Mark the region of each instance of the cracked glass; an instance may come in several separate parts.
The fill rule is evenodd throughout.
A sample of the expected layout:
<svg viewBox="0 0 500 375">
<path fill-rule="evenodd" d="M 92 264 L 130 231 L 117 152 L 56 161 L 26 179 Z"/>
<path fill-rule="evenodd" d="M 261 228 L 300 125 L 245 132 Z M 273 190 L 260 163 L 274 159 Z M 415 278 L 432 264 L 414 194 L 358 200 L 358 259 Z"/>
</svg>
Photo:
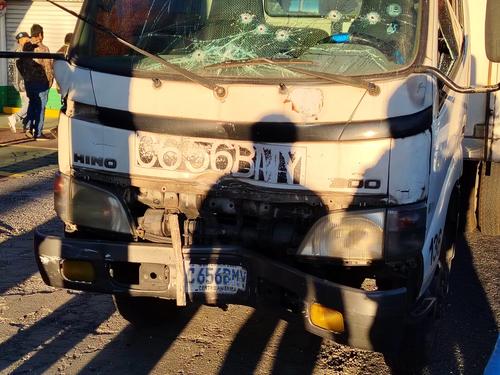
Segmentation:
<svg viewBox="0 0 500 375">
<path fill-rule="evenodd" d="M 255 63 L 210 67 L 227 61 L 265 59 L 283 62 L 287 59 L 307 62 L 300 68 L 323 73 L 351 76 L 378 74 L 399 70 L 413 62 L 417 53 L 418 27 L 421 16 L 421 0 L 183 0 L 99 0 L 88 2 L 84 11 L 86 16 L 109 29 L 127 41 L 180 67 L 202 76 L 228 78 L 296 78 L 311 79 L 310 76 L 286 69 L 286 64 Z M 77 29 L 77 41 L 73 52 L 82 64 L 98 70 L 136 74 L 151 72 L 175 74 L 171 69 L 126 47 L 110 36 L 86 24 L 82 24 Z"/>
</svg>

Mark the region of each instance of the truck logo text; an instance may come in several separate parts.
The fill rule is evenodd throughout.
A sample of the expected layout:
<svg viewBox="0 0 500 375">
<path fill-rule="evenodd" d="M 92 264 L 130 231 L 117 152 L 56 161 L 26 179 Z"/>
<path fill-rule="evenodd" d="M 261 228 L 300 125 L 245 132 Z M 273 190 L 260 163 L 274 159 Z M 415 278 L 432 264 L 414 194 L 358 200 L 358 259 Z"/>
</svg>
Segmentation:
<svg viewBox="0 0 500 375">
<path fill-rule="evenodd" d="M 74 153 L 74 160 L 73 158 L 74 163 L 82 164 L 92 166 L 96 166 L 105 168 L 110 169 L 117 169 L 117 160 L 109 158 L 98 157 L 89 155 Z"/>
<path fill-rule="evenodd" d="M 272 184 L 303 185 L 305 181 L 306 171 L 306 149 L 289 145 L 263 144 L 247 142 L 180 137 L 137 132 L 136 158 L 138 167 L 175 172 L 185 172 L 193 174 L 201 174 L 207 172 L 215 172 L 241 178 L 245 178 Z"/>
</svg>

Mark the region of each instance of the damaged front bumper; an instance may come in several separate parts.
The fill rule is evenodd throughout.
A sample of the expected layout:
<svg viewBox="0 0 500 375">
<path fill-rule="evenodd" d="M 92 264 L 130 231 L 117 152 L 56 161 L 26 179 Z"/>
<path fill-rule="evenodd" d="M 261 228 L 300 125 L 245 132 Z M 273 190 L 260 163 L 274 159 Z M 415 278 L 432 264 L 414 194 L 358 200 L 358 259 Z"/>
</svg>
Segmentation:
<svg viewBox="0 0 500 375">
<path fill-rule="evenodd" d="M 407 292 L 405 288 L 383 291 L 368 292 L 321 279 L 246 249 L 235 247 L 207 248 L 183 248 L 184 268 L 188 274 L 202 265 L 219 265 L 245 285 L 228 291 L 200 290 L 190 284 L 197 275 L 187 275 L 186 290 L 189 300 L 213 304 L 239 304 L 253 306 L 267 306 L 285 311 L 292 310 L 299 311 L 304 318 L 305 329 L 313 333 L 354 347 L 384 352 L 392 351 L 399 345 L 407 315 Z M 178 268 L 173 247 L 168 245 L 136 243 L 124 243 L 60 238 L 35 233 L 35 250 L 36 258 L 43 280 L 49 285 L 56 287 L 113 294 L 122 294 L 176 299 L 176 284 Z M 309 315 L 310 307 L 314 302 L 342 313 L 344 324 L 344 332 L 336 333 L 320 328 L 312 323 Z M 71 272 L 80 265 L 85 265 L 90 272 L 78 280 L 78 272 Z M 210 276 L 205 267 L 205 277 Z"/>
</svg>

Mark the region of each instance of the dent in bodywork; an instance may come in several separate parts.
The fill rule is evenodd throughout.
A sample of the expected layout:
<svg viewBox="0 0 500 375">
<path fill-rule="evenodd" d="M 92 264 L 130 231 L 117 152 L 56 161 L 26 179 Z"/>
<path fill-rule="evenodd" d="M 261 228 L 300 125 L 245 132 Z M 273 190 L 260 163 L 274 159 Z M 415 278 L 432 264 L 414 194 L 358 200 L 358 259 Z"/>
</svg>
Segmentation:
<svg viewBox="0 0 500 375">
<path fill-rule="evenodd" d="M 63 98 L 67 96 L 68 100 L 90 105 L 96 105 L 96 104 L 90 71 L 86 69 L 72 65 L 65 61 L 54 61 L 54 71 L 57 82 L 60 88 L 60 93 Z"/>
<path fill-rule="evenodd" d="M 420 201 L 426 198 L 428 194 L 429 173 L 430 159 L 431 135 L 429 131 L 410 137 L 392 140 L 391 151 L 389 177 L 389 196 L 392 204 L 408 204 Z"/>
<path fill-rule="evenodd" d="M 417 77 L 410 77 L 406 83 L 406 87 L 408 91 L 409 97 L 415 104 L 419 106 L 424 106 L 425 100 L 427 94 L 427 90 L 428 82 L 427 77 L 423 76 L 419 76 Z"/>
</svg>

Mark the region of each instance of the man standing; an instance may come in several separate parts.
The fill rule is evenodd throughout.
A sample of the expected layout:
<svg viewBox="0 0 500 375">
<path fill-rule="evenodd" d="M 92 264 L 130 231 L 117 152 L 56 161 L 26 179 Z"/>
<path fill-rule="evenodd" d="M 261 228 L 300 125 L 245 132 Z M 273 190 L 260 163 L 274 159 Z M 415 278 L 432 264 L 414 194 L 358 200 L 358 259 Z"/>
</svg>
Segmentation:
<svg viewBox="0 0 500 375">
<path fill-rule="evenodd" d="M 37 138 L 41 114 L 42 105 L 41 94 L 48 89 L 49 85 L 45 71 L 42 65 L 34 61 L 33 58 L 22 57 L 16 61 L 16 65 L 23 78 L 25 83 L 26 93 L 29 99 L 28 111 L 24 122 L 28 128 L 26 135 L 29 137 Z M 23 52 L 33 52 L 38 46 L 30 42 L 26 42 L 23 47 Z"/>
<path fill-rule="evenodd" d="M 59 53 L 66 54 L 68 50 L 73 37 L 73 33 L 67 33 L 65 36 L 64 41 L 64 45 L 56 52 Z"/>
<path fill-rule="evenodd" d="M 20 73 L 20 72 L 16 65 L 14 68 L 14 76 L 13 83 L 21 98 L 22 106 L 20 111 L 8 117 L 9 125 L 12 132 L 16 134 L 16 126 L 17 122 L 23 121 L 24 126 L 24 120 L 26 117 L 28 109 L 29 101 L 25 88 L 24 79 Z M 30 41 L 30 36 L 25 32 L 20 32 L 16 35 L 17 45 L 16 52 L 21 52 L 26 42 Z"/>
<path fill-rule="evenodd" d="M 34 61 L 42 66 L 45 73 L 46 79 L 48 86 L 43 88 L 38 94 L 41 101 L 40 115 L 40 119 L 36 130 L 36 134 L 32 135 L 39 140 L 48 140 L 43 134 L 45 111 L 48 98 L 49 90 L 52 85 L 54 77 L 53 70 L 53 61 L 50 59 L 34 59 Z M 38 24 L 33 24 L 31 28 L 31 43 L 36 45 L 34 52 L 50 53 L 49 48 L 43 44 L 44 34 L 43 28 Z M 36 94 L 37 90 L 33 93 Z"/>
</svg>

